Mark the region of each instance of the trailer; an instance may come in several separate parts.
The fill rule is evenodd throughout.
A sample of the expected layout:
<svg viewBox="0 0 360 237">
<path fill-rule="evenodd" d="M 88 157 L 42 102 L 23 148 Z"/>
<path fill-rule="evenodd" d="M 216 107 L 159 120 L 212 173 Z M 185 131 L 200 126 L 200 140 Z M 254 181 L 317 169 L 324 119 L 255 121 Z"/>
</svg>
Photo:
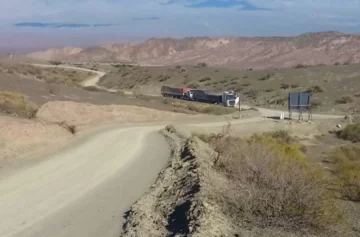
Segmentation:
<svg viewBox="0 0 360 237">
<path fill-rule="evenodd" d="M 162 96 L 166 97 L 170 97 L 177 98 L 185 99 L 186 96 L 188 91 L 191 89 L 189 88 L 175 88 L 167 86 L 162 86 L 161 88 L 161 92 Z"/>
<path fill-rule="evenodd" d="M 213 92 L 213 91 L 206 89 L 195 89 L 193 90 L 189 90 L 187 94 L 188 94 L 187 98 L 188 97 L 192 100 L 201 102 L 218 104 L 222 103 L 222 94 Z"/>
<path fill-rule="evenodd" d="M 190 99 L 190 100 L 202 102 L 206 103 L 221 104 L 225 106 L 226 107 L 235 107 L 239 102 L 239 95 L 232 91 L 225 91 L 221 93 L 217 93 L 212 91 L 212 90 L 205 89 L 199 90 L 201 89 L 197 89 L 193 90 L 188 90 L 185 97 Z"/>
</svg>

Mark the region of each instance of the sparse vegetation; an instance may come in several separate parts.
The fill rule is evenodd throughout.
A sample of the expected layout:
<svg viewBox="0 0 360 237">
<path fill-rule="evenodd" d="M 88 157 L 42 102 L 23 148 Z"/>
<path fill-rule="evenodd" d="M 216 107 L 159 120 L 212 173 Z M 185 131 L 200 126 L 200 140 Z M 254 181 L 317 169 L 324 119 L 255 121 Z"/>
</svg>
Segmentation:
<svg viewBox="0 0 360 237">
<path fill-rule="evenodd" d="M 67 122 L 63 121 L 61 122 L 59 122 L 58 125 L 64 128 L 70 132 L 71 134 L 75 135 L 77 132 L 76 126 L 74 125 L 69 125 Z"/>
<path fill-rule="evenodd" d="M 60 61 L 51 61 L 53 60 L 49 61 L 49 64 L 54 65 L 60 65 L 63 63 Z"/>
<path fill-rule="evenodd" d="M 275 130 L 275 131 L 264 133 L 264 135 L 269 136 L 273 138 L 278 142 L 281 144 L 291 144 L 295 142 L 296 141 L 290 134 L 287 130 Z"/>
<path fill-rule="evenodd" d="M 251 90 L 243 94 L 246 94 L 249 98 L 254 99 L 256 99 L 258 97 L 259 93 L 259 91 L 252 89 Z"/>
<path fill-rule="evenodd" d="M 313 86 L 309 88 L 308 88 L 307 92 L 313 93 L 314 94 L 324 92 L 324 91 L 320 86 L 316 85 L 317 86 Z"/>
<path fill-rule="evenodd" d="M 257 80 L 261 81 L 268 80 L 269 79 L 275 75 L 275 73 L 269 73 L 267 74 Z"/>
<path fill-rule="evenodd" d="M 282 83 L 280 87 L 281 89 L 285 89 L 285 90 L 291 87 L 290 86 L 290 85 Z"/>
<path fill-rule="evenodd" d="M 262 227 L 278 227 L 298 229 L 323 228 L 325 225 L 339 221 L 341 217 L 336 208 L 330 195 L 323 182 L 324 178 L 322 168 L 306 158 L 300 146 L 292 142 L 293 140 L 286 131 L 276 131 L 276 132 L 260 135 L 255 135 L 248 139 L 235 138 L 225 134 L 202 136 L 201 139 L 211 144 L 217 153 L 214 158 L 215 168 L 226 177 L 227 183 L 222 183 L 213 194 L 213 198 L 222 208 L 224 214 L 233 219 L 234 223 L 250 223 Z"/>
<path fill-rule="evenodd" d="M 291 87 L 292 88 L 294 89 L 299 87 L 299 85 L 297 84 L 292 84 Z"/>
<path fill-rule="evenodd" d="M 233 108 L 225 107 L 217 105 L 201 104 L 195 103 L 191 103 L 175 100 L 165 100 L 162 102 L 167 104 L 171 103 L 174 107 L 180 108 L 199 113 L 208 114 L 219 115 L 228 114 L 233 112 L 236 110 Z"/>
<path fill-rule="evenodd" d="M 353 102 L 353 98 L 352 95 L 345 95 L 340 98 L 342 99 L 336 100 L 336 103 L 343 104 L 347 104 Z"/>
<path fill-rule="evenodd" d="M 360 201 L 360 146 L 351 145 L 349 146 L 344 146 L 336 149 L 332 154 L 332 160 L 335 165 L 334 173 L 338 179 L 338 184 L 339 190 L 343 198 L 348 199 L 352 201 Z"/>
<path fill-rule="evenodd" d="M 205 63 L 198 63 L 196 67 L 197 68 L 206 68 L 207 66 L 207 64 Z"/>
<path fill-rule="evenodd" d="M 21 116 L 29 118 L 35 118 L 38 109 L 35 103 L 32 102 L 28 100 L 28 99 L 24 94 L 15 92 L 8 92 L 0 91 L 0 111 L 4 113 L 10 114 L 14 114 L 18 116 Z"/>
<path fill-rule="evenodd" d="M 86 86 L 88 87 L 83 87 L 84 89 L 89 91 L 96 92 L 104 92 L 106 91 L 95 86 Z"/>
<path fill-rule="evenodd" d="M 356 143 L 356 142 L 360 142 L 360 123 L 356 123 L 354 124 L 349 124 L 341 131 L 337 133 L 337 136 L 342 139 L 350 141 Z"/>
<path fill-rule="evenodd" d="M 311 65 L 299 64 L 294 67 L 296 69 L 300 69 L 309 68 L 310 66 Z"/>
<path fill-rule="evenodd" d="M 200 79 L 199 82 L 204 82 L 213 80 L 209 77 L 204 77 Z"/>
</svg>

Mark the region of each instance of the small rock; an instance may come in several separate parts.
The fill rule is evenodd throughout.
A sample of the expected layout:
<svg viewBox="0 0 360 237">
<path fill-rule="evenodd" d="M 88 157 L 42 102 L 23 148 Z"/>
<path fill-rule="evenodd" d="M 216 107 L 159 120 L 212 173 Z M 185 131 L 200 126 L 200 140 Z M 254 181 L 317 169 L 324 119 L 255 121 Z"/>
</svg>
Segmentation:
<svg viewBox="0 0 360 237">
<path fill-rule="evenodd" d="M 337 128 L 341 128 L 342 127 L 341 124 L 337 124 Z"/>
<path fill-rule="evenodd" d="M 190 166 L 190 163 L 188 162 L 186 162 L 182 164 L 182 167 L 185 168 Z"/>
</svg>

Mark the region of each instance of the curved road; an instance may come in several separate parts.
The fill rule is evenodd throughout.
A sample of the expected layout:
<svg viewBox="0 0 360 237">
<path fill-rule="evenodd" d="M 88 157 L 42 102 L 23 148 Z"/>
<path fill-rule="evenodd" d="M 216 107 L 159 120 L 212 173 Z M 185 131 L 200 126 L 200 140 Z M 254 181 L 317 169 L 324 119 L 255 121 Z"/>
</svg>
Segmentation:
<svg viewBox="0 0 360 237">
<path fill-rule="evenodd" d="M 170 155 L 169 147 L 165 139 L 157 132 L 167 124 L 163 122 L 150 125 L 134 125 L 127 127 L 116 125 L 80 134 L 75 143 L 70 145 L 56 154 L 39 158 L 36 164 L 24 165 L 5 175 L 0 175 L 0 211 L 1 215 L 0 232 L 0 237 L 84 237 L 114 237 L 119 235 L 123 219 L 122 214 L 137 200 L 143 195 L 154 182 L 158 174 L 165 165 Z M 227 122 L 217 122 L 201 123 L 194 121 L 182 121 L 186 124 L 206 127 L 223 125 Z M 94 85 L 104 73 L 96 72 L 98 76 L 86 81 L 84 85 Z M 263 119 L 259 118 L 240 120 L 233 123 L 241 123 L 252 122 Z M 278 115 L 278 111 L 271 111 L 265 110 L 264 113 L 270 115 Z M 91 71 L 86 69 L 64 66 L 73 69 Z"/>
</svg>

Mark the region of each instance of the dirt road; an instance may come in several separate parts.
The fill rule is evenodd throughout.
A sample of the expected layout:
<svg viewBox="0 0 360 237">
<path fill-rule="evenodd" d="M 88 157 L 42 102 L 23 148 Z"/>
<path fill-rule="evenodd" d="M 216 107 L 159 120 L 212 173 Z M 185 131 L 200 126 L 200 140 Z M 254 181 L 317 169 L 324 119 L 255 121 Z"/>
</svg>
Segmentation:
<svg viewBox="0 0 360 237">
<path fill-rule="evenodd" d="M 149 126 L 145 127 L 119 128 L 84 136 L 71 146 L 51 157 L 47 158 L 33 166 L 22 167 L 0 179 L 0 208 L 1 212 L 0 233 L 1 237 L 16 236 L 116 236 L 121 228 L 122 213 L 149 188 L 169 157 L 169 151 L 167 143 L 157 131 L 163 126 Z"/>
</svg>

